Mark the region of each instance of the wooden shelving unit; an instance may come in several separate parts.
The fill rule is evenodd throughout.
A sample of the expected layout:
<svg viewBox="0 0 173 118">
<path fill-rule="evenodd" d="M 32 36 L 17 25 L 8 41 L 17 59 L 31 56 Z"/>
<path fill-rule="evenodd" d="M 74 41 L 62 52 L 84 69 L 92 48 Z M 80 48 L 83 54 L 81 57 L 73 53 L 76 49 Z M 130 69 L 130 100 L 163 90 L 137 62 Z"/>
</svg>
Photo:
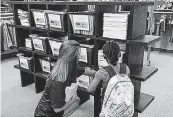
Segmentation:
<svg viewBox="0 0 173 118">
<path fill-rule="evenodd" d="M 1 60 L 2 60 L 10 58 L 16 57 L 17 52 L 17 48 L 16 50 L 14 46 L 12 49 L 5 50 L 1 48 Z M 3 19 L 6 20 L 12 18 L 13 18 L 14 14 L 13 16 L 13 13 L 9 12 L 9 7 L 2 7 L 2 2 L 1 5 L 0 10 L 1 8 L 0 13 L 0 17 L 2 21 Z M 1 35 L 3 36 L 2 33 Z M 2 38 L 1 40 L 3 40 Z M 2 41 L 0 42 L 2 43 Z M 2 44 L 0 45 L 2 46 Z M 8 27 L 8 24 L 7 25 Z"/>
<path fill-rule="evenodd" d="M 36 93 L 43 91 L 48 74 L 41 72 L 38 62 L 38 57 L 49 57 L 55 60 L 58 58 L 48 53 L 48 54 L 25 48 L 24 43 L 24 39 L 28 37 L 31 34 L 43 33 L 50 37 L 56 36 L 51 34 L 68 36 L 69 40 L 75 40 L 80 41 L 81 38 L 89 38 L 92 40 L 87 43 L 90 45 L 94 45 L 94 55 L 91 62 L 90 66 L 92 66 L 98 69 L 98 63 L 97 61 L 98 51 L 106 41 L 111 40 L 115 40 L 116 42 L 120 42 L 126 44 L 127 60 L 127 64 L 130 68 L 131 74 L 130 76 L 135 88 L 135 112 L 134 116 L 138 116 L 138 113 L 142 113 L 147 107 L 154 99 L 154 97 L 147 94 L 141 93 L 141 82 L 146 80 L 159 70 L 154 67 L 147 66 L 143 66 L 144 51 L 144 47 L 158 40 L 160 38 L 157 36 L 153 36 L 145 35 L 146 22 L 148 6 L 154 4 L 154 2 L 128 2 L 130 1 L 124 2 L 121 1 L 113 2 L 62 2 L 58 1 L 54 2 L 28 2 L 16 1 L 12 2 L 7 2 L 13 6 L 15 22 L 15 25 L 10 25 L 16 28 L 16 32 L 18 47 L 18 52 L 26 53 L 30 53 L 32 56 L 34 61 L 33 64 L 33 72 L 22 69 L 18 64 L 14 67 L 19 69 L 21 74 L 21 80 L 22 86 L 28 85 L 34 82 L 35 86 Z M 74 34 L 72 30 L 70 20 L 67 16 L 67 24 L 68 28 L 67 32 L 63 32 L 55 31 L 48 29 L 44 29 L 38 28 L 34 25 L 33 20 L 31 9 L 35 8 L 45 10 L 56 10 L 54 11 L 60 10 L 67 9 L 67 14 L 76 11 L 76 12 L 81 11 L 88 10 L 88 5 L 95 5 L 95 13 L 93 13 L 95 16 L 95 24 L 94 35 L 86 35 Z M 129 20 L 128 33 L 127 40 L 114 39 L 108 38 L 102 36 L 103 20 L 101 16 L 105 13 L 115 13 L 115 5 L 127 5 L 130 9 L 129 14 L 130 12 Z M 102 107 L 97 105 L 97 99 L 100 92 L 99 88 L 93 93 L 88 93 L 85 89 L 79 88 L 78 91 L 78 95 L 81 99 L 81 104 L 87 101 L 90 95 L 94 95 L 94 116 L 98 116 L 97 108 Z M 21 26 L 18 18 L 17 9 L 21 9 L 29 12 L 30 17 L 29 22 L 30 20 L 31 27 L 27 27 Z M 73 9 L 77 7 L 79 9 Z"/>
</svg>

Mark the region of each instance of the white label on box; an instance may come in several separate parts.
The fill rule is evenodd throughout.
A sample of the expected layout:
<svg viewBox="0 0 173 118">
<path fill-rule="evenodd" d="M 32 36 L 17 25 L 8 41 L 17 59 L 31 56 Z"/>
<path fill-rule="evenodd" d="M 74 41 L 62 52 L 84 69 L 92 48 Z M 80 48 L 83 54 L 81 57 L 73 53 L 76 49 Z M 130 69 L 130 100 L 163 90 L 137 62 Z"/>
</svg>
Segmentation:
<svg viewBox="0 0 173 118">
<path fill-rule="evenodd" d="M 81 48 L 80 56 L 79 57 L 79 61 L 86 62 L 87 63 L 88 62 L 87 57 L 87 48 Z"/>
<path fill-rule="evenodd" d="M 52 14 L 48 14 L 49 21 L 50 27 L 52 27 L 62 29 L 61 20 L 61 16 L 59 15 Z"/>
<path fill-rule="evenodd" d="M 50 73 L 50 62 L 48 61 L 42 60 L 42 69 L 45 73 L 46 72 Z"/>
<path fill-rule="evenodd" d="M 59 50 L 62 43 L 60 42 L 58 42 L 54 41 L 53 44 L 53 55 L 59 55 Z"/>
<path fill-rule="evenodd" d="M 73 15 L 74 27 L 75 30 L 84 30 L 89 31 L 89 16 L 87 15 Z"/>
<path fill-rule="evenodd" d="M 21 58 L 19 58 L 20 61 L 20 65 L 22 68 L 29 69 L 28 60 L 24 58 L 19 57 Z"/>
<path fill-rule="evenodd" d="M 42 25 L 46 25 L 45 13 L 43 12 L 33 12 L 36 25 L 37 24 Z"/>
<path fill-rule="evenodd" d="M 34 48 L 38 50 L 44 51 L 43 47 L 43 43 L 41 39 L 36 39 L 34 38 L 33 40 Z"/>
<path fill-rule="evenodd" d="M 25 39 L 25 44 L 27 48 L 32 48 L 32 44 L 30 39 Z"/>
<path fill-rule="evenodd" d="M 88 88 L 89 84 L 90 84 L 90 80 L 89 76 L 82 75 L 78 78 L 77 79 L 77 83 L 80 87 L 87 88 Z"/>
</svg>

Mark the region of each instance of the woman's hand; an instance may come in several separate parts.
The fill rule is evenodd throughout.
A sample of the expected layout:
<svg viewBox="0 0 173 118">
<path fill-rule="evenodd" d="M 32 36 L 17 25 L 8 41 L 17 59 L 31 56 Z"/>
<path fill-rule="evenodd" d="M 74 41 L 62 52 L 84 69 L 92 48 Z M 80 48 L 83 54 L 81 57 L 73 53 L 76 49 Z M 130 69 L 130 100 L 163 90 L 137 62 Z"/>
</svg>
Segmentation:
<svg viewBox="0 0 173 118">
<path fill-rule="evenodd" d="M 86 67 L 85 68 L 84 76 L 85 75 L 93 77 L 95 76 L 96 71 L 91 69 L 92 68 Z"/>
</svg>

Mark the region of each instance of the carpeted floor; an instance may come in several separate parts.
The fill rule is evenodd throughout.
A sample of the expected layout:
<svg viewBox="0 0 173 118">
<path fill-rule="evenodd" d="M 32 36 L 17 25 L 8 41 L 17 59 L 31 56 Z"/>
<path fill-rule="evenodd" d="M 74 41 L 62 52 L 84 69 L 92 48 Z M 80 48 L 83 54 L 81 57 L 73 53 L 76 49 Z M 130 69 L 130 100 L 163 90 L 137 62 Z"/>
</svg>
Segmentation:
<svg viewBox="0 0 173 118">
<path fill-rule="evenodd" d="M 31 85 L 26 87 L 21 87 L 20 78 L 20 73 L 16 68 L 15 70 L 13 66 L 18 63 L 18 59 L 11 59 L 1 62 L 1 101 L 1 116 L 8 117 L 32 117 L 37 104 L 42 94 L 43 93 L 36 94 L 35 91 L 34 84 Z M 168 117 L 173 116 L 173 54 L 169 54 L 156 52 L 152 52 L 151 57 L 152 65 L 159 68 L 159 71 L 148 80 L 146 82 L 142 83 L 142 87 L 141 91 L 149 94 L 155 96 L 155 99 L 143 113 L 138 116 L 144 117 L 143 116 L 150 117 L 154 116 L 157 117 L 162 116 L 166 116 Z M 93 112 L 93 97 L 91 97 L 91 99 L 87 102 L 78 108 L 71 116 L 72 117 L 93 117 L 94 113 Z"/>
</svg>

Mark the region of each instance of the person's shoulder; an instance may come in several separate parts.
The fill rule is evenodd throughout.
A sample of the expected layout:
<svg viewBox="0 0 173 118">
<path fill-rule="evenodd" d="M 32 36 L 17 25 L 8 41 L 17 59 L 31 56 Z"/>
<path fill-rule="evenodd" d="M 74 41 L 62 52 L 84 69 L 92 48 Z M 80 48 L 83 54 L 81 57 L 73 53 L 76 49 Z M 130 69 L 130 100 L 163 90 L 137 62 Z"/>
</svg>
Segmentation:
<svg viewBox="0 0 173 118">
<path fill-rule="evenodd" d="M 104 68 L 106 67 L 101 67 L 96 73 L 102 74 L 107 73 L 105 69 Z"/>
<path fill-rule="evenodd" d="M 107 72 L 104 68 L 101 68 L 96 72 L 95 77 L 102 79 L 110 76 L 108 74 Z"/>
</svg>

